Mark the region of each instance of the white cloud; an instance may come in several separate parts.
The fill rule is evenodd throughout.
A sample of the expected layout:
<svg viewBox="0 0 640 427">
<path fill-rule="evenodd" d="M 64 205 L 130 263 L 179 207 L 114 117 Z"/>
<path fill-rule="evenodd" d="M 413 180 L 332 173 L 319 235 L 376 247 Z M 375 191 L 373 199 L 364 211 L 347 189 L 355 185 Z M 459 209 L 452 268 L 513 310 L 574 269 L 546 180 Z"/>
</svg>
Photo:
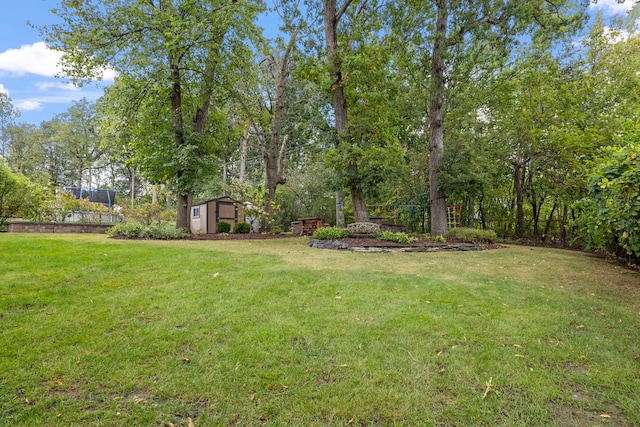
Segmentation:
<svg viewBox="0 0 640 427">
<path fill-rule="evenodd" d="M 58 64 L 62 56 L 61 52 L 50 50 L 44 42 L 38 42 L 30 45 L 24 45 L 17 49 L 9 49 L 0 54 L 0 71 L 6 71 L 14 75 L 21 76 L 28 74 L 33 74 L 52 77 L 61 72 L 61 69 Z"/>
<path fill-rule="evenodd" d="M 625 14 L 631 9 L 634 4 L 636 0 L 626 0 L 622 3 L 618 3 L 617 0 L 598 0 L 597 3 L 591 3 L 589 6 L 590 9 L 596 11 L 601 11 L 605 15 L 614 15 Z"/>
<path fill-rule="evenodd" d="M 37 101 L 29 100 L 22 100 L 24 101 L 19 101 L 15 103 L 15 106 L 18 110 L 23 111 L 28 111 L 41 110 L 42 108 L 42 103 Z"/>
<path fill-rule="evenodd" d="M 46 82 L 36 83 L 36 87 L 37 87 L 42 91 L 46 91 L 49 89 L 58 89 L 72 91 L 78 91 L 81 89 L 72 83 L 65 83 L 57 81 L 53 81 L 51 82 Z"/>
<path fill-rule="evenodd" d="M 43 76 L 52 77 L 59 75 L 63 75 L 60 63 L 62 56 L 62 52 L 49 49 L 44 42 L 37 42 L 30 45 L 23 45 L 18 49 L 8 49 L 0 54 L 0 73 L 5 72 L 17 76 L 23 76 L 26 74 L 34 74 Z M 103 71 L 103 79 L 109 81 L 113 80 L 116 73 L 111 68 Z"/>
</svg>

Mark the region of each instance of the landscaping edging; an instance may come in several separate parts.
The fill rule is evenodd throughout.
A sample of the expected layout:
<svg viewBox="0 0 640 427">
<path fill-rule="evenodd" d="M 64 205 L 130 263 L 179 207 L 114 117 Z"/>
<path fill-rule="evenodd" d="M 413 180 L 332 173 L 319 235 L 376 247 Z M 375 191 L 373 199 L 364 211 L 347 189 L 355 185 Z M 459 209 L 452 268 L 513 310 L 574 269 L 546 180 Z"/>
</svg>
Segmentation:
<svg viewBox="0 0 640 427">
<path fill-rule="evenodd" d="M 78 234 L 82 233 L 103 234 L 114 225 L 98 224 L 64 223 L 47 222 L 9 222 L 7 232 L 28 233 L 74 233 Z"/>
</svg>

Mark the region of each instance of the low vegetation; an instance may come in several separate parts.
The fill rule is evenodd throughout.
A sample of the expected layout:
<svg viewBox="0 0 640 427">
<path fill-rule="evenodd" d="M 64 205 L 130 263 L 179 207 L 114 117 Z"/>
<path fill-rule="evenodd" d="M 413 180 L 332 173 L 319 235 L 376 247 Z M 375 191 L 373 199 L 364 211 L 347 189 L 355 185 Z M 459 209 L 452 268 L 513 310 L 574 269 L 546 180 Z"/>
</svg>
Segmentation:
<svg viewBox="0 0 640 427">
<path fill-rule="evenodd" d="M 227 222 L 223 221 L 220 221 L 216 223 L 216 232 L 219 233 L 229 233 L 231 230 L 231 224 Z"/>
<path fill-rule="evenodd" d="M 494 230 L 484 230 L 472 228 L 463 228 L 453 228 L 447 232 L 447 236 L 448 238 L 462 241 L 471 243 L 482 244 L 486 244 L 495 243 L 497 240 L 497 236 Z"/>
<path fill-rule="evenodd" d="M 387 241 L 404 244 L 411 244 L 416 242 L 417 238 L 409 236 L 403 232 L 395 232 L 384 230 L 386 231 L 378 231 L 376 234 L 376 238 L 380 240 Z"/>
<path fill-rule="evenodd" d="M 251 225 L 245 222 L 239 222 L 234 225 L 233 231 L 234 233 L 243 234 L 247 234 L 251 232 Z"/>
<path fill-rule="evenodd" d="M 333 240 L 345 238 L 348 236 L 348 231 L 344 229 L 335 227 L 326 227 L 315 230 L 312 237 L 319 240 Z"/>
<path fill-rule="evenodd" d="M 584 253 L 518 246 L 483 252 L 372 254 L 316 250 L 307 246 L 304 238 L 251 241 L 189 241 L 114 240 L 95 235 L 26 235 L 2 233 L 0 237 L 2 279 L 0 283 L 0 425 L 15 426 L 189 426 L 242 425 L 297 426 L 448 425 L 562 426 L 566 425 L 627 426 L 640 425 L 638 324 L 640 275 Z"/>
<path fill-rule="evenodd" d="M 109 229 L 106 234 L 110 237 L 134 238 L 167 239 L 183 239 L 189 237 L 189 233 L 185 230 L 181 229 L 176 229 L 173 225 L 165 223 L 159 224 L 155 223 L 148 225 L 144 225 L 134 221 L 130 221 L 128 222 L 118 223 Z"/>
</svg>

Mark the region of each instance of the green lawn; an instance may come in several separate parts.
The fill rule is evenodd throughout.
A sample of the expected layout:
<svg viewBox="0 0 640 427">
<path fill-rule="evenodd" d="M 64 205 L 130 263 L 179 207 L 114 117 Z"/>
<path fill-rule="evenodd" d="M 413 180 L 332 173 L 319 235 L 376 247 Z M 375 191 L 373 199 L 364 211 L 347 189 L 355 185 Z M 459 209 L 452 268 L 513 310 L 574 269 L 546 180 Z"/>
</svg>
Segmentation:
<svg viewBox="0 0 640 427">
<path fill-rule="evenodd" d="M 170 242 L 109 240 L 105 236 L 0 234 L 0 426 L 187 426 L 190 418 L 195 426 L 283 426 L 484 425 L 527 426 L 640 425 L 640 274 L 601 259 L 575 252 L 523 247 L 477 252 L 369 254 L 310 249 L 302 238 L 260 241 L 192 241 Z"/>
</svg>

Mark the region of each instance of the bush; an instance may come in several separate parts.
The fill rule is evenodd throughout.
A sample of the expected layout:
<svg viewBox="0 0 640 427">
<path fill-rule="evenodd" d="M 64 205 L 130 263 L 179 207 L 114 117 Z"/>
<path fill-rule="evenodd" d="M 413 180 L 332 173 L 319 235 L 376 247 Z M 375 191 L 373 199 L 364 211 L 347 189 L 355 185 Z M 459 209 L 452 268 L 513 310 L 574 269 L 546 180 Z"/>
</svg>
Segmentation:
<svg viewBox="0 0 640 427">
<path fill-rule="evenodd" d="M 176 228 L 169 224 L 155 224 L 151 226 L 145 226 L 137 222 L 130 222 L 118 223 L 109 229 L 106 234 L 110 237 L 139 238 L 168 239 L 180 239 L 188 237 L 189 233 L 185 230 Z"/>
<path fill-rule="evenodd" d="M 322 228 L 318 228 L 314 233 L 312 237 L 319 240 L 334 240 L 344 238 L 348 236 L 347 230 L 335 227 L 326 227 Z"/>
<path fill-rule="evenodd" d="M 576 223 L 578 227 L 578 237 L 583 240 L 587 249 L 593 248 L 611 250 L 621 255 L 640 257 L 640 228 L 637 223 L 640 216 L 640 144 L 632 144 L 624 147 L 611 147 L 605 151 L 605 157 L 596 165 L 594 174 L 587 187 L 588 195 L 577 204 L 581 211 Z"/>
<path fill-rule="evenodd" d="M 157 239 L 171 240 L 172 239 L 182 239 L 187 237 L 191 234 L 184 229 L 176 229 L 173 225 L 169 224 L 153 224 L 148 229 L 148 234 L 150 238 Z"/>
<path fill-rule="evenodd" d="M 220 234 L 227 233 L 229 233 L 231 229 L 231 224 L 227 222 L 221 221 L 219 221 L 216 225 L 216 232 Z"/>
<path fill-rule="evenodd" d="M 417 242 L 417 238 L 408 236 L 406 233 L 400 232 L 384 231 L 380 231 L 376 233 L 376 238 L 380 240 L 388 241 L 393 242 L 404 244 L 409 244 Z"/>
<path fill-rule="evenodd" d="M 477 244 L 484 243 L 493 243 L 497 241 L 497 234 L 492 230 L 484 230 L 472 228 L 453 228 L 447 233 L 447 237 L 454 239 Z"/>
<path fill-rule="evenodd" d="M 245 222 L 239 222 L 234 225 L 233 233 L 243 234 L 247 234 L 251 232 L 251 225 Z"/>
<path fill-rule="evenodd" d="M 106 233 L 109 237 L 141 238 L 145 238 L 149 236 L 148 231 L 145 226 L 137 222 L 121 222 L 123 223 L 118 223 L 109 229 Z"/>
<path fill-rule="evenodd" d="M 274 225 L 271 230 L 272 234 L 282 234 L 284 233 L 283 229 L 279 226 L 278 225 Z"/>
</svg>

